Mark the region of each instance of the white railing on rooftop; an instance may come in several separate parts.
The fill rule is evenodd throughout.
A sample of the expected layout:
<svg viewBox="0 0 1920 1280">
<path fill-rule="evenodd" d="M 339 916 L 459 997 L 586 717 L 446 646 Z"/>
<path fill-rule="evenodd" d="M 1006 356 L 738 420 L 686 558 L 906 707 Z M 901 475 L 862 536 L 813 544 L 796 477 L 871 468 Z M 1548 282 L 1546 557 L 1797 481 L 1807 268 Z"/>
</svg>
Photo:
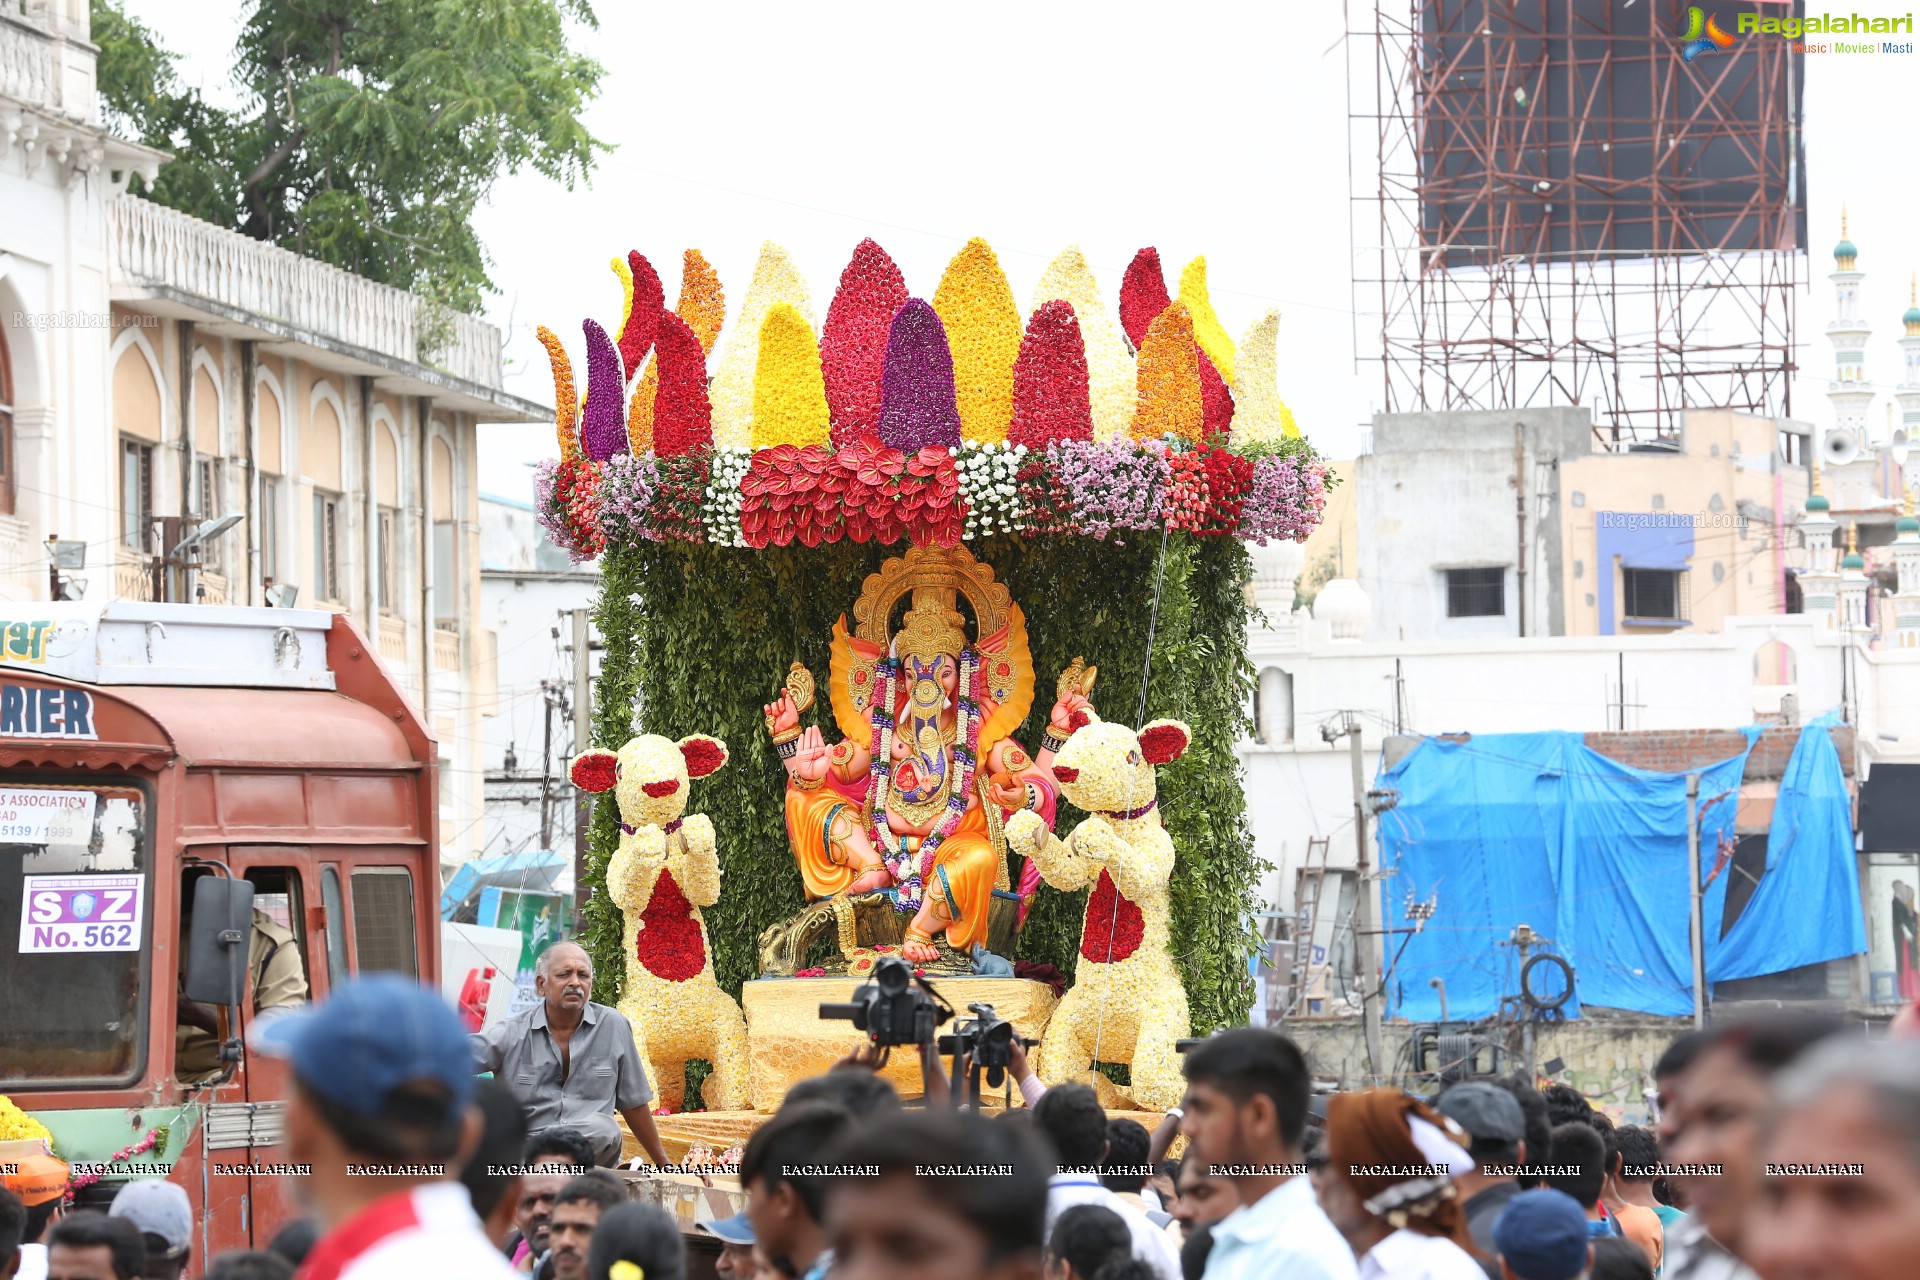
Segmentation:
<svg viewBox="0 0 1920 1280">
<path fill-rule="evenodd" d="M 419 297 L 136 197 L 122 196 L 108 205 L 109 232 L 116 274 L 134 284 L 169 288 L 346 345 L 439 370 L 454 377 L 494 389 L 501 388 L 500 331 L 481 319 L 440 309 Z"/>
<path fill-rule="evenodd" d="M 25 25 L 25 19 L 6 20 L 0 17 L 0 94 L 65 114 L 84 116 L 83 112 L 66 112 L 63 102 L 63 78 L 59 42 Z"/>
</svg>

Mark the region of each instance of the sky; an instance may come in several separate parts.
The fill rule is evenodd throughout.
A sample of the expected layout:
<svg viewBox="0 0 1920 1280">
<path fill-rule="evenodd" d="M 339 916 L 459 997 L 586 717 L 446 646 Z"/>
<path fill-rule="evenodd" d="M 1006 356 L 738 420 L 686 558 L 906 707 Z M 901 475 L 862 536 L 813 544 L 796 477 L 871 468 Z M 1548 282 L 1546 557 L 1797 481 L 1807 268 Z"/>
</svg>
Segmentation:
<svg viewBox="0 0 1920 1280">
<path fill-rule="evenodd" d="M 607 261 L 639 248 L 675 297 L 683 249 L 702 249 L 737 309 L 764 239 L 786 246 L 810 283 L 816 324 L 856 243 L 870 235 L 897 260 L 914 295 L 929 298 L 948 259 L 973 235 L 993 244 L 1023 312 L 1045 264 L 1069 243 L 1083 247 L 1111 306 L 1125 265 L 1140 246 L 1157 246 L 1172 286 L 1184 262 L 1205 254 L 1214 306 L 1235 338 L 1271 307 L 1281 310 L 1279 389 L 1311 440 L 1329 457 L 1351 458 L 1381 397 L 1372 314 L 1354 309 L 1353 261 L 1369 249 L 1370 208 L 1354 209 L 1350 190 L 1371 187 L 1371 149 L 1348 156 L 1347 6 L 1357 26 L 1373 12 L 1365 0 L 1192 0 L 1181 6 L 1063 0 L 974 0 L 960 7 L 854 1 L 667 5 L 652 0 L 600 0 L 598 32 L 581 31 L 581 44 L 610 68 L 585 123 L 614 147 L 586 187 L 569 191 L 531 172 L 501 178 L 476 221 L 499 288 L 487 315 L 504 330 L 508 389 L 545 405 L 554 397 L 535 325 L 555 329 L 583 369 L 582 318 L 617 327 L 621 292 Z M 1863 311 L 1874 328 L 1867 377 L 1890 386 L 1899 380 L 1898 323 L 1920 255 L 1920 172 L 1904 139 L 1920 55 L 1827 56 L 1805 59 L 1811 280 L 1798 310 L 1802 373 L 1794 385 L 1795 417 L 1826 422 L 1832 251 L 1844 202 L 1864 272 Z M 124 0 L 180 57 L 183 77 L 230 101 L 230 52 L 246 6 L 217 0 Z M 526 499 L 533 464 L 557 452 L 550 426 L 481 427 L 482 490 Z M 1904 17 L 1909 10 L 1886 0 L 1852 0 L 1849 12 Z"/>
</svg>

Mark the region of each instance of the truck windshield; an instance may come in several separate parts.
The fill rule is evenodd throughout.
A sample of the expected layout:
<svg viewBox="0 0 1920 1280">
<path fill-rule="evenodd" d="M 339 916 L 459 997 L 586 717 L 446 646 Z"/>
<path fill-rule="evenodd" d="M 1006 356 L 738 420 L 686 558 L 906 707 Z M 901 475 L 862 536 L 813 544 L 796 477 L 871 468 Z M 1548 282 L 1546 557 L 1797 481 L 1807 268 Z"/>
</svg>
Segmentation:
<svg viewBox="0 0 1920 1280">
<path fill-rule="evenodd" d="M 68 784 L 0 778 L 0 1029 L 0 1088 L 129 1078 L 139 1066 L 141 999 L 145 983 L 151 852 L 150 807 L 144 792 L 127 785 Z"/>
</svg>

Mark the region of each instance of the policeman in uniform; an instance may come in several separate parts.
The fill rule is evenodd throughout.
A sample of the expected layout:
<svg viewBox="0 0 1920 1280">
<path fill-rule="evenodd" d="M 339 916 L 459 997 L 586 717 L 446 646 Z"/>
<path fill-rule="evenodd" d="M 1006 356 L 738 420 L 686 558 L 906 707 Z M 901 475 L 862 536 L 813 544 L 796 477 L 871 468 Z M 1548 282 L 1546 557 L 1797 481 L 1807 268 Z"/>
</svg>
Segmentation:
<svg viewBox="0 0 1920 1280">
<path fill-rule="evenodd" d="M 293 933 L 257 908 L 253 909 L 249 962 L 254 1014 L 302 1005 L 308 1001 L 309 989 L 297 939 Z M 198 1082 L 221 1074 L 216 1010 L 211 1006 L 191 1001 L 180 995 L 176 1035 L 176 1077 L 183 1082 Z"/>
</svg>

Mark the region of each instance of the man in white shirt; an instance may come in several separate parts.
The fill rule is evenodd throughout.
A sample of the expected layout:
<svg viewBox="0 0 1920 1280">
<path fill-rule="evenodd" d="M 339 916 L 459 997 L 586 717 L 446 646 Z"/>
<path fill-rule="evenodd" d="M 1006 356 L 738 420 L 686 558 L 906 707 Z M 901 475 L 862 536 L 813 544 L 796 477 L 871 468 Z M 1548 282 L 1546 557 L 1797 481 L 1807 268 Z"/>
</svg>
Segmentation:
<svg viewBox="0 0 1920 1280">
<path fill-rule="evenodd" d="M 1466 1150 L 1468 1136 L 1454 1123 L 1398 1089 L 1380 1088 L 1331 1097 L 1328 1107 L 1326 1165 L 1314 1178 L 1320 1206 L 1359 1259 L 1358 1280 L 1484 1280 L 1486 1269 L 1468 1249 L 1471 1239 L 1454 1180 L 1476 1167 Z"/>
<path fill-rule="evenodd" d="M 1181 1132 L 1189 1139 L 1188 1159 L 1199 1160 L 1233 1183 L 1241 1206 L 1214 1225 L 1204 1280 L 1252 1280 L 1279 1276 L 1291 1280 L 1356 1280 L 1355 1257 L 1317 1204 L 1299 1152 L 1310 1096 L 1310 1077 L 1302 1052 L 1286 1037 L 1262 1029 L 1240 1028 L 1210 1037 L 1188 1051 L 1184 1065 L 1187 1089 L 1182 1105 Z"/>
<path fill-rule="evenodd" d="M 1049 1088 L 1032 1109 L 1035 1124 L 1053 1145 L 1059 1164 L 1048 1186 L 1046 1229 L 1050 1237 L 1054 1222 L 1065 1209 L 1080 1204 L 1096 1204 L 1112 1210 L 1125 1221 L 1132 1237 L 1134 1258 L 1152 1268 L 1158 1280 L 1181 1280 L 1178 1260 L 1168 1240 L 1138 1206 L 1129 1204 L 1102 1184 L 1100 1165 L 1108 1150 L 1107 1118 L 1092 1089 L 1080 1084 L 1064 1084 Z"/>
<path fill-rule="evenodd" d="M 324 1232 L 301 1269 L 302 1280 L 418 1280 L 426 1276 L 457 1276 L 485 1280 L 521 1280 L 519 1275 L 485 1235 L 465 1187 L 452 1180 L 478 1146 L 482 1124 L 473 1103 L 475 1079 L 466 1030 L 450 1005 L 435 992 L 407 978 L 385 974 L 343 982 L 321 1003 L 258 1028 L 258 1049 L 288 1059 L 295 1083 L 284 1118 L 289 1161 L 311 1167 L 299 1190 L 321 1220 Z"/>
</svg>

